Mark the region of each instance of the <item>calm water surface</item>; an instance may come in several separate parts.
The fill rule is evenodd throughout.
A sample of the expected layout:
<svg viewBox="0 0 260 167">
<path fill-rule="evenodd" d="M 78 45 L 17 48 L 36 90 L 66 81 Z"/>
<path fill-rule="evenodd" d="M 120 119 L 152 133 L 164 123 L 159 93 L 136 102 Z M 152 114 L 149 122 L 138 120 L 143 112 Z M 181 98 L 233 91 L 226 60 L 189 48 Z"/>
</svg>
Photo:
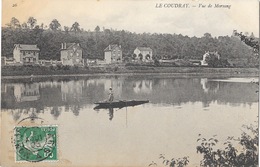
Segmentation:
<svg viewBox="0 0 260 167">
<path fill-rule="evenodd" d="M 59 159 L 75 166 L 113 165 L 124 166 L 147 166 L 153 161 L 160 165 L 161 161 L 158 157 L 162 152 L 167 158 L 189 156 L 191 166 L 197 166 L 202 157 L 196 153 L 198 133 L 208 138 L 217 135 L 218 140 L 223 141 L 229 136 L 240 136 L 242 124 L 250 124 L 257 120 L 258 110 L 258 86 L 250 82 L 257 79 L 251 78 L 180 78 L 165 76 L 158 77 L 150 76 L 131 76 L 121 77 L 95 77 L 43 80 L 39 81 L 33 80 L 8 81 L 2 80 L 1 95 L 2 116 L 7 123 L 7 127 L 12 128 L 22 119 L 33 115 L 42 118 L 50 124 L 58 125 L 59 135 Z M 137 106 L 118 109 L 114 109 L 112 112 L 104 109 L 94 110 L 95 102 L 104 100 L 108 98 L 109 86 L 113 87 L 115 100 L 144 100 L 149 99 L 150 103 Z"/>
</svg>

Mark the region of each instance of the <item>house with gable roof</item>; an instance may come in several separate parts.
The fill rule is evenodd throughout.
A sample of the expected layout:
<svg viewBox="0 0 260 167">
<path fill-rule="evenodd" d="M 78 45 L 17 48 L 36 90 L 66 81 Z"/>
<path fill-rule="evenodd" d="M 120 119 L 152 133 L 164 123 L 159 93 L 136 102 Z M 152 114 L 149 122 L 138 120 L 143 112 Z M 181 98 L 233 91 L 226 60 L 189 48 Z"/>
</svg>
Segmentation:
<svg viewBox="0 0 260 167">
<path fill-rule="evenodd" d="M 137 47 L 134 51 L 135 56 L 136 54 L 137 59 L 145 62 L 148 62 L 152 60 L 152 49 L 149 47 Z"/>
<path fill-rule="evenodd" d="M 40 49 L 37 46 L 37 45 L 18 44 L 14 44 L 13 57 L 13 58 L 16 63 L 27 64 L 38 64 L 39 56 Z"/>
<path fill-rule="evenodd" d="M 61 55 L 60 59 L 63 65 L 67 65 L 72 66 L 76 65 L 79 66 L 83 66 L 84 64 L 84 60 L 82 54 L 83 56 L 83 50 L 80 45 L 79 43 L 62 43 L 61 46 L 60 55 Z"/>
<path fill-rule="evenodd" d="M 104 60 L 106 64 L 117 63 L 122 63 L 122 52 L 121 45 L 117 46 L 119 45 L 110 45 L 104 49 Z"/>
</svg>

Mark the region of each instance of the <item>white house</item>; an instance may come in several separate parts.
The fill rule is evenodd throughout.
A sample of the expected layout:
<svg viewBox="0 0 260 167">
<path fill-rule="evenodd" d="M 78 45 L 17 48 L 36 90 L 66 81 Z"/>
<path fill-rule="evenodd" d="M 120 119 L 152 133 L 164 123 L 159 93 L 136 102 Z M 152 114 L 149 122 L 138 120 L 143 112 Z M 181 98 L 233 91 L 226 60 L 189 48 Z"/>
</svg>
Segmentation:
<svg viewBox="0 0 260 167">
<path fill-rule="evenodd" d="M 38 64 L 39 56 L 40 49 L 37 46 L 37 45 L 18 44 L 14 44 L 13 56 L 14 60 L 16 63 L 27 64 Z"/>
<path fill-rule="evenodd" d="M 149 47 L 137 47 L 134 51 L 134 55 L 136 55 L 136 59 L 146 62 L 148 62 L 152 60 L 152 49 Z"/>
</svg>

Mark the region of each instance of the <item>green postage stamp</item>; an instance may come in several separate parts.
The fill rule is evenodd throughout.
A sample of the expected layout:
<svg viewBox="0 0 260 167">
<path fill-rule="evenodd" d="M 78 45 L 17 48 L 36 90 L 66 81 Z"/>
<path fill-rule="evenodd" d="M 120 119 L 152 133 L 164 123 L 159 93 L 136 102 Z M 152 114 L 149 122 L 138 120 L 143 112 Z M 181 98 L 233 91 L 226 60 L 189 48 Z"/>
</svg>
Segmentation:
<svg viewBox="0 0 260 167">
<path fill-rule="evenodd" d="M 50 161 L 56 161 L 58 160 L 57 155 L 57 126 L 36 126 L 32 127 L 15 127 L 15 145 L 16 153 L 15 151 L 16 157 L 16 162 L 29 161 L 29 162 Z"/>
</svg>

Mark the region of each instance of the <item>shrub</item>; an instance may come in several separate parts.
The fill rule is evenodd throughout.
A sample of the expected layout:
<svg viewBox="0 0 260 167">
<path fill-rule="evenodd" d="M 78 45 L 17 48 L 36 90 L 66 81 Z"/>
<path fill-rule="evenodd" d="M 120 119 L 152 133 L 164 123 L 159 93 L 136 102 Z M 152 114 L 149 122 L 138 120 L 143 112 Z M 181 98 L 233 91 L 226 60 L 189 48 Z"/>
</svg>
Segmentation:
<svg viewBox="0 0 260 167">
<path fill-rule="evenodd" d="M 258 127 L 253 125 L 247 126 L 244 125 L 243 127 L 247 132 L 243 131 L 240 138 L 228 137 L 226 141 L 224 144 L 225 148 L 223 149 L 217 149 L 215 148 L 218 141 L 216 138 L 205 139 L 200 137 L 197 141 L 201 143 L 200 144 L 197 148 L 197 152 L 203 155 L 203 160 L 201 160 L 201 166 L 232 166 L 230 167 L 237 166 L 258 166 Z M 238 148 L 243 148 L 240 150 L 236 149 Z M 235 148 L 234 144 L 238 145 Z"/>
</svg>

